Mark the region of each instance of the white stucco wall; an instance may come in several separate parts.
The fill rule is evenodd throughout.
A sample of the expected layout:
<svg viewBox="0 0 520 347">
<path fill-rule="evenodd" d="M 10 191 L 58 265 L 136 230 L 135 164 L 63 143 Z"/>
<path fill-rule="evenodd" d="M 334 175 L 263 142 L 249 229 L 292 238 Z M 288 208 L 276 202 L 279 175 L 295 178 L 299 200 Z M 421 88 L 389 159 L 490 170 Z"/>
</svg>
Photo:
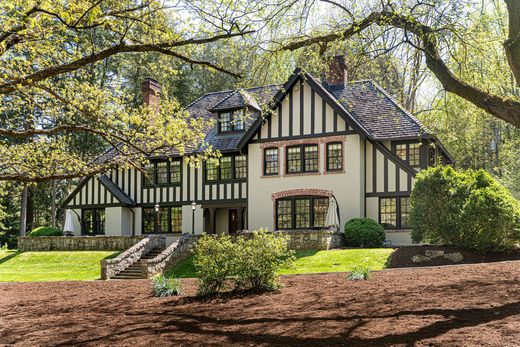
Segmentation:
<svg viewBox="0 0 520 347">
<path fill-rule="evenodd" d="M 183 205 L 182 208 L 182 229 L 183 233 L 192 233 L 192 209 L 191 205 Z M 195 234 L 201 234 L 203 231 L 203 210 L 201 205 L 197 205 L 195 211 L 195 229 L 194 227 Z"/>
<path fill-rule="evenodd" d="M 263 227 L 274 230 L 274 217 L 272 193 L 293 189 L 322 189 L 331 190 L 336 198 L 340 209 L 340 222 L 342 230 L 345 222 L 354 217 L 360 217 L 364 215 L 364 181 L 363 142 L 359 135 L 348 135 L 344 144 L 345 171 L 341 173 L 324 173 L 325 169 L 324 165 L 325 145 L 320 143 L 319 174 L 276 177 L 262 177 L 262 168 L 263 152 L 258 143 L 250 144 L 248 149 L 249 157 L 248 218 L 250 231 Z M 279 151 L 280 159 L 280 172 L 285 172 L 285 154 L 282 147 Z"/>
</svg>

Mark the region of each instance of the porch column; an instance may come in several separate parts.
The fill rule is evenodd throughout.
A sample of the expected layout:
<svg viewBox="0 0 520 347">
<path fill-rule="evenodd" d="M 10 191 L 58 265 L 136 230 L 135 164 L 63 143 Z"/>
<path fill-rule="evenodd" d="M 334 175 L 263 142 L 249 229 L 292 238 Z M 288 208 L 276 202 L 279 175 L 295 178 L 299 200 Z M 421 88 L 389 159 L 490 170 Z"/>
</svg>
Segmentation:
<svg viewBox="0 0 520 347">
<path fill-rule="evenodd" d="M 237 219 L 239 231 L 242 231 L 244 229 L 243 222 L 243 215 L 244 207 L 240 206 L 242 207 L 238 207 L 238 214 Z"/>
<path fill-rule="evenodd" d="M 215 214 L 216 208 L 208 208 L 209 214 L 209 233 L 211 234 L 215 234 Z"/>
</svg>

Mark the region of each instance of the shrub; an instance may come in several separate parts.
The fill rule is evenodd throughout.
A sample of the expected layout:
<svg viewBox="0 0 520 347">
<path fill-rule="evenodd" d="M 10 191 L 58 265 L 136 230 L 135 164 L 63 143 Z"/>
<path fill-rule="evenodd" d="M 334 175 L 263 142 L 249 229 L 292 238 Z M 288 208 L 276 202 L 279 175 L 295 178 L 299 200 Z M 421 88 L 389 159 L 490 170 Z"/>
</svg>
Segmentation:
<svg viewBox="0 0 520 347">
<path fill-rule="evenodd" d="M 236 289 L 265 290 L 273 290 L 279 287 L 279 277 L 277 273 L 281 268 L 288 267 L 292 265 L 294 258 L 293 251 L 288 250 L 286 237 L 281 234 L 276 235 L 268 233 L 266 229 L 261 229 L 253 232 L 250 238 L 238 237 L 236 241 L 236 245 L 238 261 L 236 263 L 235 283 Z"/>
<path fill-rule="evenodd" d="M 180 280 L 176 278 L 168 278 L 161 274 L 154 277 L 152 282 L 153 292 L 155 297 L 164 297 L 178 295 L 182 295 L 182 286 Z"/>
<path fill-rule="evenodd" d="M 63 232 L 61 229 L 53 227 L 45 226 L 41 227 L 39 227 L 32 230 L 28 236 L 30 237 L 51 236 L 63 236 Z"/>
<path fill-rule="evenodd" d="M 264 230 L 260 230 L 252 233 L 251 237 L 237 236 L 234 241 L 229 235 L 206 235 L 199 240 L 195 249 L 194 264 L 199 282 L 198 295 L 211 295 L 226 289 L 229 284 L 234 284 L 234 290 L 270 290 L 278 287 L 278 278 L 277 271 L 283 267 L 290 266 L 294 258 L 293 251 L 288 250 L 286 238 L 281 234 L 277 235 L 271 234 Z"/>
<path fill-rule="evenodd" d="M 483 170 L 475 171 L 471 170 L 457 171 L 450 167 L 433 167 L 418 173 L 411 197 L 411 205 L 410 220 L 412 228 L 412 239 L 416 242 L 426 241 L 432 243 L 466 248 L 481 252 L 500 251 L 511 249 L 520 241 L 520 204 L 507 190 Z"/>
<path fill-rule="evenodd" d="M 236 247 L 231 239 L 230 235 L 206 235 L 199 239 L 195 249 L 195 255 L 193 261 L 199 281 L 199 285 L 198 289 L 199 295 L 209 295 L 214 294 L 224 289 L 227 281 L 235 272 L 237 258 Z"/>
<path fill-rule="evenodd" d="M 359 264 L 347 275 L 347 279 L 350 280 L 366 280 L 369 278 L 370 274 L 370 268 L 368 263 L 368 259 L 365 259 L 363 263 Z"/>
<path fill-rule="evenodd" d="M 385 240 L 384 228 L 374 220 L 369 218 L 355 218 L 348 221 L 345 225 L 344 229 L 345 239 L 345 243 L 347 246 L 360 247 L 381 247 Z"/>
</svg>

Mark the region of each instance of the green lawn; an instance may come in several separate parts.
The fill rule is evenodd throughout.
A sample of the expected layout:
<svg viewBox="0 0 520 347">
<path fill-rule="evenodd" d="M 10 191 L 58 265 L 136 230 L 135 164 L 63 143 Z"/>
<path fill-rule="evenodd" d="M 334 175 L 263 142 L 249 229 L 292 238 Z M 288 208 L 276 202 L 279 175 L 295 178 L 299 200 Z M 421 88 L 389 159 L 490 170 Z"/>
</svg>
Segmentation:
<svg viewBox="0 0 520 347">
<path fill-rule="evenodd" d="M 6 251 L 0 250 L 0 282 L 21 282 L 44 281 L 75 280 L 94 280 L 100 278 L 100 260 L 116 257 L 120 252 L 106 251 L 70 251 L 28 252 Z"/>
<path fill-rule="evenodd" d="M 386 267 L 393 249 L 385 248 L 377 248 L 375 249 L 349 249 L 322 251 L 311 250 L 299 251 L 296 252 L 296 260 L 293 268 L 288 269 L 284 269 L 279 273 L 284 274 L 299 274 L 329 272 L 344 272 L 349 271 L 358 265 L 366 262 L 371 270 L 380 270 Z M 196 277 L 195 270 L 192 262 L 194 257 L 190 257 L 171 269 L 165 274 L 168 276 L 174 276 L 184 278 L 191 278 Z"/>
</svg>

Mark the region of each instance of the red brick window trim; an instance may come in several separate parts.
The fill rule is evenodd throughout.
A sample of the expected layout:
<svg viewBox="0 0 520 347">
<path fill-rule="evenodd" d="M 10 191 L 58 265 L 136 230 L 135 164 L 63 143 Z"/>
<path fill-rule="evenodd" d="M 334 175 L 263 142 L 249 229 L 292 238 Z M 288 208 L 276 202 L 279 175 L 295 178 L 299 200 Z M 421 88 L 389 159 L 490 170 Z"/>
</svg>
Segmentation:
<svg viewBox="0 0 520 347">
<path fill-rule="evenodd" d="M 300 196 L 315 196 L 328 197 L 330 198 L 333 194 L 334 193 L 330 190 L 322 189 L 290 189 L 292 190 L 288 190 L 277 192 L 272 194 L 272 200 L 274 201 L 278 199 L 289 197 Z"/>
</svg>

